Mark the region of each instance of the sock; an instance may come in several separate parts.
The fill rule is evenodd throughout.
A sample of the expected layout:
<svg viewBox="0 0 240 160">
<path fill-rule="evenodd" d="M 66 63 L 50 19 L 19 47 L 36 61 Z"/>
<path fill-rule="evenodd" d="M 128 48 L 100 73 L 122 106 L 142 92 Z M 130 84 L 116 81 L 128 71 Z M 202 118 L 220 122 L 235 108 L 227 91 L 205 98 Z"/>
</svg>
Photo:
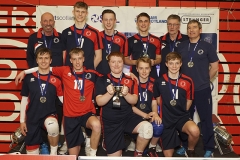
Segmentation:
<svg viewBox="0 0 240 160">
<path fill-rule="evenodd" d="M 157 146 L 155 145 L 151 145 L 153 144 L 149 143 L 149 148 L 152 148 Z"/>
<path fill-rule="evenodd" d="M 96 156 L 97 149 L 94 149 L 90 148 L 90 150 L 89 155 L 92 156 Z"/>
<path fill-rule="evenodd" d="M 50 155 L 57 155 L 57 152 L 58 146 L 50 146 L 50 152 L 51 150 Z"/>
</svg>

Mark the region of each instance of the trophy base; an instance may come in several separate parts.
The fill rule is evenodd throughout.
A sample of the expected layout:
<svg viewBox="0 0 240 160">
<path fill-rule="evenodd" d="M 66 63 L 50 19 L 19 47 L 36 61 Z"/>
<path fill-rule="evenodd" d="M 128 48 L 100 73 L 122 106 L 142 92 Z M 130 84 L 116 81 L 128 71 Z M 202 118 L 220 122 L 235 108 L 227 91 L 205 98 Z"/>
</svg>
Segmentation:
<svg viewBox="0 0 240 160">
<path fill-rule="evenodd" d="M 14 147 L 13 147 L 10 145 L 11 150 L 10 153 L 15 152 L 23 153 L 22 152 L 25 146 L 25 142 L 22 142 L 18 144 Z"/>
<path fill-rule="evenodd" d="M 225 145 L 218 141 L 220 140 L 217 139 L 217 135 L 218 134 L 214 133 L 214 139 L 217 147 L 221 155 L 223 155 L 233 152 L 233 149 L 230 143 L 230 145 Z"/>
</svg>

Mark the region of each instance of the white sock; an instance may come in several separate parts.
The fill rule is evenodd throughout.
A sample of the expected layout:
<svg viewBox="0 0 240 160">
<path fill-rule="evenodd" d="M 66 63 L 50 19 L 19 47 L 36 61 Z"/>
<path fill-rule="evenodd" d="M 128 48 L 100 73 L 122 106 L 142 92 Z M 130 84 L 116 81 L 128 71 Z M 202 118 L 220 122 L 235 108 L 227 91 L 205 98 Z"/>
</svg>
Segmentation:
<svg viewBox="0 0 240 160">
<path fill-rule="evenodd" d="M 58 146 L 50 146 L 50 155 L 57 155 L 57 152 Z"/>
<path fill-rule="evenodd" d="M 155 145 L 151 145 L 153 144 L 149 143 L 149 148 L 152 148 L 157 146 Z"/>
<path fill-rule="evenodd" d="M 90 148 L 90 153 L 89 151 L 90 156 L 96 156 L 97 149 L 94 149 Z"/>
</svg>

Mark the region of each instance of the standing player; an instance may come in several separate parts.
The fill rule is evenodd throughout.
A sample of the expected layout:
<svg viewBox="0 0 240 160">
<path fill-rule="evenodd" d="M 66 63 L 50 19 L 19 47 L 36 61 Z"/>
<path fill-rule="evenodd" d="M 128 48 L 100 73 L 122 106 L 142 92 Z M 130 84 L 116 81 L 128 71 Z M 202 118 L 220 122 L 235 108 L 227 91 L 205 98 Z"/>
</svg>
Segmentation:
<svg viewBox="0 0 240 160">
<path fill-rule="evenodd" d="M 149 76 L 149 75 L 151 71 L 151 60 L 148 58 L 143 57 L 138 59 L 136 64 L 137 70 L 139 74 L 139 84 L 138 88 L 139 96 L 137 104 L 133 106 L 133 112 L 138 115 L 151 122 L 153 126 L 153 136 L 150 142 L 149 147 L 147 154 L 148 156 L 153 157 L 158 157 L 156 150 L 157 143 L 159 139 L 162 132 L 163 127 L 164 126 L 160 125 L 162 120 L 159 116 L 158 112 L 158 108 L 157 101 L 154 99 L 153 94 L 153 87 L 154 79 L 150 77 Z"/>
<path fill-rule="evenodd" d="M 188 111 L 192 103 L 194 88 L 193 83 L 191 79 L 185 75 L 179 72 L 182 62 L 181 55 L 176 52 L 170 52 L 166 57 L 166 65 L 168 68 L 168 73 L 164 74 L 159 79 L 155 80 L 154 89 L 154 96 L 157 100 L 158 104 L 162 103 L 161 104 L 162 108 L 162 121 L 164 128 L 163 132 L 161 136 L 163 148 L 163 152 L 165 157 L 171 157 L 174 152 L 174 148 L 180 145 L 180 140 L 178 136 L 178 132 L 185 132 L 188 136 L 188 149 L 186 152 L 186 156 L 190 157 L 194 157 L 195 153 L 194 148 L 199 138 L 199 129 L 195 123 L 189 118 L 189 113 Z"/>
<path fill-rule="evenodd" d="M 75 20 L 75 24 L 72 26 L 63 30 L 62 35 L 63 47 L 65 51 L 64 52 L 66 57 L 65 61 L 65 65 L 72 66 L 69 53 L 71 49 L 78 47 L 78 48 L 82 48 L 85 54 L 85 58 L 84 65 L 87 69 L 96 69 L 98 65 L 102 59 L 102 49 L 103 47 L 100 35 L 98 30 L 97 30 L 86 23 L 86 19 L 88 14 L 88 5 L 84 2 L 79 1 L 75 3 L 74 8 L 72 12 L 74 16 Z"/>
<path fill-rule="evenodd" d="M 150 77 L 155 78 L 159 77 L 157 75 L 156 65 L 160 64 L 161 60 L 161 54 L 160 56 L 161 50 L 161 46 L 160 39 L 157 37 L 149 33 L 150 23 L 150 17 L 147 13 L 141 12 L 137 17 L 137 22 L 136 22 L 139 32 L 133 36 L 128 39 L 128 56 L 125 57 L 125 64 L 128 65 L 132 66 L 131 70 L 133 74 L 138 75 L 138 73 L 136 70 L 136 62 L 138 58 L 143 57 L 147 57 L 151 59 L 151 64 L 152 68 L 151 70 Z"/>
<path fill-rule="evenodd" d="M 39 29 L 38 32 L 31 34 L 28 40 L 27 51 L 27 59 L 28 67 L 30 68 L 38 66 L 38 64 L 36 62 L 36 57 L 35 57 L 37 49 L 40 48 L 48 48 L 51 50 L 52 54 L 52 63 L 49 65 L 54 66 L 62 66 L 63 64 L 63 53 L 61 41 L 61 37 L 60 39 L 61 34 L 57 32 L 54 28 L 55 23 L 54 18 L 52 14 L 48 12 L 47 12 L 43 14 L 42 14 L 40 23 L 42 27 L 42 28 Z"/>
<path fill-rule="evenodd" d="M 196 20 L 190 20 L 187 25 L 187 31 L 189 39 L 188 41 L 185 41 L 180 44 L 177 49 L 182 56 L 183 60 L 182 72 L 192 78 L 195 86 L 194 94 L 195 98 L 192 105 L 190 109 L 190 116 L 193 117 L 195 105 L 198 112 L 200 118 L 203 137 L 203 141 L 204 147 L 205 152 L 204 157 L 212 157 L 214 150 L 214 135 L 212 123 L 212 100 L 210 84 L 210 80 L 212 80 L 216 74 L 218 70 L 218 63 L 219 59 L 213 46 L 209 43 L 201 40 L 200 35 L 202 31 L 202 24 Z M 182 150 L 186 150 L 185 148 L 181 148 Z"/>
<path fill-rule="evenodd" d="M 96 101 L 98 105 L 102 107 L 101 110 L 101 118 L 103 126 L 103 135 L 105 140 L 105 144 L 108 156 L 122 156 L 122 150 L 125 146 L 124 134 L 125 132 L 130 134 L 134 133 L 138 133 L 137 144 L 134 156 L 142 156 L 142 153 L 149 141 L 152 136 L 152 126 L 148 121 L 143 121 L 141 117 L 133 113 L 131 105 L 137 104 L 138 94 L 137 82 L 132 80 L 131 77 L 127 76 L 123 73 L 124 57 L 122 53 L 118 52 L 112 52 L 108 57 L 108 61 L 111 71 L 110 73 L 98 79 L 95 86 L 96 96 Z"/>
<path fill-rule="evenodd" d="M 181 20 L 179 16 L 174 14 L 172 14 L 168 16 L 167 21 L 167 27 L 168 33 L 167 33 L 163 36 L 160 37 L 160 38 L 162 45 L 161 56 L 162 60 L 160 64 L 159 77 L 168 72 L 166 71 L 168 70 L 165 64 L 165 59 L 167 54 L 171 52 L 174 52 L 179 43 L 180 43 L 183 41 L 188 40 L 188 36 L 183 34 L 181 34 L 179 30 L 180 30 Z"/>
<path fill-rule="evenodd" d="M 62 90 L 61 81 L 50 72 L 50 65 L 52 61 L 52 55 L 50 50 L 46 48 L 39 48 L 36 53 L 36 62 L 38 65 L 38 71 L 28 75 L 25 77 L 21 92 L 22 98 L 21 102 L 20 119 L 20 125 L 21 131 L 25 138 L 26 150 L 27 154 L 39 154 L 39 146 L 42 142 L 41 129 L 46 129 L 48 134 L 48 138 L 50 145 L 51 151 L 50 155 L 57 155 L 58 144 L 59 136 L 59 129 L 56 112 L 55 104 L 55 100 L 58 95 L 61 102 L 63 99 L 62 94 Z"/>
<path fill-rule="evenodd" d="M 95 108 L 92 102 L 92 98 L 94 86 L 95 81 L 100 74 L 93 70 L 88 70 L 83 67 L 83 63 L 85 59 L 83 50 L 79 48 L 75 48 L 70 51 L 70 60 L 74 68 L 67 66 L 49 68 L 52 70 L 53 74 L 59 76 L 62 80 L 64 87 L 64 115 L 64 126 L 65 136 L 68 148 L 69 154 L 78 156 L 81 148 L 81 144 L 84 140 L 83 134 L 81 128 L 81 126 L 92 130 L 91 138 L 90 143 L 90 151 L 88 151 L 89 155 L 86 156 L 96 156 L 97 149 L 100 137 L 101 131 L 101 126 L 100 122 L 94 114 L 95 112 Z M 24 72 L 21 72 L 16 78 L 16 82 L 21 81 L 24 75 Z M 26 74 L 36 69 L 34 68 L 29 70 L 25 70 Z"/>
<path fill-rule="evenodd" d="M 110 73 L 110 70 L 107 59 L 108 55 L 112 52 L 116 52 L 116 51 L 120 52 L 125 56 L 127 56 L 128 49 L 128 45 L 126 36 L 116 30 L 114 30 L 116 23 L 116 16 L 115 12 L 109 9 L 107 9 L 102 12 L 102 22 L 104 29 L 100 34 L 102 39 L 103 45 L 104 43 L 104 48 L 102 54 L 102 60 L 98 66 L 97 69 L 98 72 L 102 74 L 106 74 Z"/>
</svg>

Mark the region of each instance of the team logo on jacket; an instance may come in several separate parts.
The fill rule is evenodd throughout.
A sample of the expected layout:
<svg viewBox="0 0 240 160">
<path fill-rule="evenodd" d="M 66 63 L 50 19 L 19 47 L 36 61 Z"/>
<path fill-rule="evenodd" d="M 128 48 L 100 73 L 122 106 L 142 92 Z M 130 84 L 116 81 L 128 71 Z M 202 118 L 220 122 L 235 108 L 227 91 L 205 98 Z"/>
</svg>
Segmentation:
<svg viewBox="0 0 240 160">
<path fill-rule="evenodd" d="M 72 32 L 70 31 L 68 31 L 68 35 L 72 35 Z"/>
<path fill-rule="evenodd" d="M 164 81 L 162 81 L 161 85 L 166 85 L 166 82 Z"/>
<path fill-rule="evenodd" d="M 199 55 L 201 55 L 205 52 L 201 49 L 199 49 L 198 52 Z"/>
<path fill-rule="evenodd" d="M 91 75 L 92 77 L 91 73 L 87 73 L 85 76 L 86 79 L 91 79 Z"/>
<path fill-rule="evenodd" d="M 91 36 L 91 31 L 87 31 L 86 34 L 87 36 Z"/>
<path fill-rule="evenodd" d="M 175 43 L 175 47 L 179 47 L 177 46 L 182 42 L 178 41 Z"/>
<path fill-rule="evenodd" d="M 120 43 L 120 38 L 116 38 L 115 41 L 116 43 Z"/>
<path fill-rule="evenodd" d="M 111 83 L 111 80 L 109 79 L 106 80 L 108 81 L 106 82 Z"/>
<path fill-rule="evenodd" d="M 186 86 L 186 82 L 182 81 L 181 83 L 180 81 L 180 85 L 181 87 L 185 87 Z"/>
<path fill-rule="evenodd" d="M 154 42 L 154 38 L 150 38 L 150 42 Z"/>
<path fill-rule="evenodd" d="M 52 78 L 50 79 L 51 83 L 55 83 L 56 82 L 56 78 Z"/>
<path fill-rule="evenodd" d="M 124 84 L 128 84 L 129 82 L 128 78 L 127 80 L 126 78 L 124 81 Z"/>
<path fill-rule="evenodd" d="M 149 89 L 152 93 L 153 89 L 153 85 L 151 83 L 148 88 L 148 91 Z"/>
<path fill-rule="evenodd" d="M 139 40 L 134 40 L 134 43 L 137 43 L 138 41 Z"/>
<path fill-rule="evenodd" d="M 54 39 L 54 43 L 58 43 L 59 42 L 59 38 L 55 37 Z"/>
<path fill-rule="evenodd" d="M 70 72 L 67 74 L 70 78 L 72 74 Z"/>
<path fill-rule="evenodd" d="M 32 79 L 31 77 L 30 82 L 34 82 L 35 81 L 33 77 Z"/>
</svg>

